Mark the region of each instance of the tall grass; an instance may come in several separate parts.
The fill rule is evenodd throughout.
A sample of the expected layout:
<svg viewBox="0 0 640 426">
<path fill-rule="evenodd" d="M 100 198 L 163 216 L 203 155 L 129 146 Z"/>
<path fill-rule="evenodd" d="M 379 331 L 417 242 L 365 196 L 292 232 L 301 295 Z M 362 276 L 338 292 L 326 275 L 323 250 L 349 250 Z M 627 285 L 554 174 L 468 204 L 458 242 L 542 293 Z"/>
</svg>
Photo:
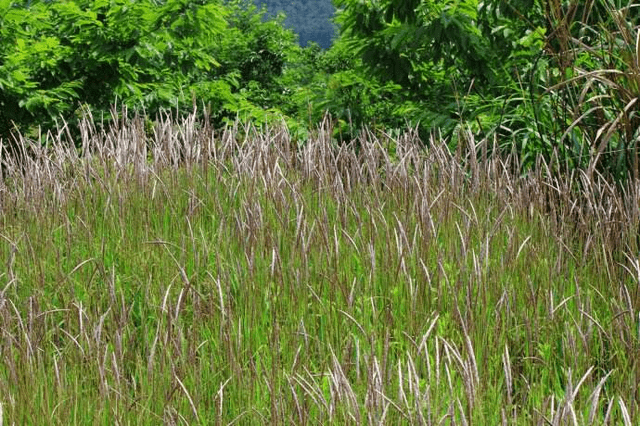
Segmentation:
<svg viewBox="0 0 640 426">
<path fill-rule="evenodd" d="M 336 146 L 326 123 L 302 146 L 292 142 L 286 129 L 230 128 L 218 135 L 191 117 L 178 123 L 162 118 L 149 135 L 141 118 L 98 130 L 89 116 L 81 125 L 82 150 L 72 148 L 64 133 L 43 136 L 45 145 L 16 136 L 20 154 L 3 152 L 0 191 L 0 409 L 2 424 L 553 424 L 637 424 L 639 420 L 640 259 L 638 255 L 638 181 L 614 188 L 598 175 L 578 172 L 564 180 L 550 178 L 541 159 L 535 172 L 523 173 L 515 157 L 486 156 L 488 142 L 471 139 L 454 154 L 435 137 L 427 147 L 410 131 L 397 139 L 365 133 L 351 144 Z"/>
<path fill-rule="evenodd" d="M 632 1 L 607 0 L 590 2 L 550 0 L 545 3 L 547 18 L 546 50 L 555 65 L 553 73 L 549 73 L 544 101 L 540 100 L 547 110 L 553 105 L 552 120 L 543 123 L 545 127 L 562 129 L 555 136 L 554 147 L 568 167 L 584 168 L 589 175 L 598 170 L 619 183 L 629 179 L 639 180 L 638 170 L 639 106 L 637 101 L 640 94 L 640 46 L 639 5 Z"/>
</svg>

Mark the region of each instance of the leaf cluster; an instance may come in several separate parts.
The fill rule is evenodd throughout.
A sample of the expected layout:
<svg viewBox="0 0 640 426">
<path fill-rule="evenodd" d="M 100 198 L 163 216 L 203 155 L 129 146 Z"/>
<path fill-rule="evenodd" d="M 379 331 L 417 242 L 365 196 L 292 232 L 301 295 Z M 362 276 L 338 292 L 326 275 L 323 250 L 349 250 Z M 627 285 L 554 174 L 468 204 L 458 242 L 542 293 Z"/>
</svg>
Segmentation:
<svg viewBox="0 0 640 426">
<path fill-rule="evenodd" d="M 239 117 L 266 121 L 268 114 L 278 115 L 279 110 L 272 108 L 281 101 L 277 94 L 282 89 L 277 80 L 283 73 L 291 52 L 296 50 L 295 35 L 281 25 L 281 20 L 263 20 L 264 11 L 242 2 L 171 0 L 160 1 L 150 0 L 80 0 L 71 2 L 0 2 L 0 127 L 0 135 L 6 136 L 16 128 L 28 132 L 40 126 L 46 129 L 60 125 L 61 119 L 72 124 L 85 112 L 111 119 L 111 106 L 117 101 L 132 111 L 144 111 L 151 119 L 164 110 L 191 111 L 195 102 L 206 105 L 204 109 L 216 125 Z"/>
<path fill-rule="evenodd" d="M 615 0 L 587 2 L 551 0 L 491 0 L 480 2 L 476 0 L 442 1 L 418 0 L 337 0 L 341 41 L 362 60 L 364 80 L 376 79 L 397 84 L 405 100 L 404 110 L 408 122 L 433 130 L 442 131 L 456 147 L 460 131 L 469 131 L 489 144 L 495 136 L 501 149 L 518 153 L 523 164 L 533 165 L 537 156 L 542 155 L 560 171 L 590 166 L 620 182 L 632 173 L 638 174 L 636 149 L 638 78 L 638 6 Z"/>
</svg>

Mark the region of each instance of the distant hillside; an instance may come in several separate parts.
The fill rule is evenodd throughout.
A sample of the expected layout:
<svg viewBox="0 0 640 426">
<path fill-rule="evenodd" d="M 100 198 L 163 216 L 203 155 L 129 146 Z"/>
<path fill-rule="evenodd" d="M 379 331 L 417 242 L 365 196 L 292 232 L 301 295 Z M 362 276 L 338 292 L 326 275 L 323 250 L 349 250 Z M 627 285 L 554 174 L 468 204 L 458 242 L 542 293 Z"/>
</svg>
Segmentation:
<svg viewBox="0 0 640 426">
<path fill-rule="evenodd" d="M 329 48 L 336 31 L 335 25 L 331 21 L 335 11 L 334 7 L 331 0 L 254 0 L 257 6 L 266 5 L 269 15 L 274 17 L 279 11 L 284 11 L 287 17 L 285 24 L 291 28 L 299 34 L 300 45 L 304 46 L 310 41 L 317 42 L 322 48 Z"/>
</svg>

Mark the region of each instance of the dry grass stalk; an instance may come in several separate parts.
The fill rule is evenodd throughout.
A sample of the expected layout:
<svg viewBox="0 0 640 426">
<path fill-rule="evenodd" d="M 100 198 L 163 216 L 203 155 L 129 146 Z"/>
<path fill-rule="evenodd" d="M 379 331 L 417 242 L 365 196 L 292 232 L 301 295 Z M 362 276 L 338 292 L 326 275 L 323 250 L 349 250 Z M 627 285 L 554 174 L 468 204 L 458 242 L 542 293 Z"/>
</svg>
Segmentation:
<svg viewBox="0 0 640 426">
<path fill-rule="evenodd" d="M 609 383 L 622 380 L 612 371 L 603 346 L 592 342 L 612 342 L 633 354 L 639 308 L 638 213 L 640 182 L 631 180 L 624 189 L 611 184 L 595 169 L 560 179 L 542 159 L 535 170 L 525 173 L 514 156 L 478 156 L 486 141 L 475 142 L 470 134 L 457 157 L 434 138 L 426 145 L 412 132 L 388 141 L 366 132 L 353 143 L 335 146 L 325 122 L 315 137 L 298 146 L 285 129 L 230 128 L 216 135 L 190 115 L 177 123 L 164 116 L 149 136 L 140 117 L 104 129 L 87 116 L 80 126 L 80 151 L 66 139 L 68 131 L 46 136 L 44 145 L 20 137 L 17 154 L 1 153 L 0 208 L 2 214 L 62 223 L 51 232 L 66 236 L 57 241 L 61 265 L 72 262 L 68 271 L 47 271 L 30 255 L 40 243 L 35 236 L 16 238 L 1 220 L 0 235 L 7 252 L 0 303 L 1 343 L 12 356 L 5 356 L 5 377 L 18 384 L 25 373 L 49 362 L 49 343 L 55 345 L 50 385 L 62 393 L 71 389 L 68 359 L 83 361 L 95 374 L 95 388 L 115 417 L 128 418 L 122 406 L 168 424 L 236 421 L 377 424 L 400 421 L 408 424 L 473 423 L 482 418 L 488 380 L 502 380 L 497 391 L 505 408 L 492 419 L 508 424 L 526 421 L 523 413 L 552 424 L 590 424 L 616 417 L 628 425 L 639 417 L 634 397 L 611 395 Z M 537 283 L 542 275 L 561 276 L 565 265 L 587 265 L 591 258 L 609 273 L 614 292 L 566 279 L 559 289 Z M 526 369 L 571 360 L 580 366 L 558 379 L 565 385 L 562 397 L 536 390 Z M 126 222 L 178 221 L 183 232 L 174 242 L 154 237 L 147 224 L 143 242 L 130 241 L 125 234 L 139 224 Z M 224 364 L 209 401 L 198 389 L 207 384 L 190 373 L 210 361 Z M 94 211 L 93 202 L 100 207 L 93 214 L 115 218 L 117 231 L 70 218 L 76 208 Z M 540 234 L 549 236 L 548 271 L 528 271 L 526 264 L 540 258 Z M 112 243 L 149 262 L 123 272 Z M 101 253 L 78 258 L 72 238 L 100 241 Z M 525 273 L 516 289 L 494 274 L 506 264 Z M 149 405 L 137 395 L 147 386 L 162 388 L 163 409 L 148 395 Z M 62 289 L 55 310 L 44 297 L 53 279 Z M 125 215 L 138 199 L 152 205 L 139 219 Z M 560 336 L 561 355 L 544 346 L 545 334 Z M 269 408 L 253 409 L 254 395 L 269 390 Z M 615 327 L 597 315 L 599 301 L 612 311 Z M 19 412 L 9 396 L 0 402 L 3 414 Z M 153 267 L 169 270 L 157 284 Z M 24 258 L 35 262 L 34 273 L 24 271 Z M 234 248 L 217 247 L 222 234 Z M 225 412 L 227 403 L 238 409 L 231 419 Z M 531 305 L 530 319 L 517 316 Z M 22 296 L 26 279 L 33 294 Z M 541 229 L 525 228 L 523 217 Z M 581 379 L 574 385 L 571 372 L 575 370 Z M 317 336 L 320 323 L 327 342 Z M 486 342 L 488 332 L 500 342 Z M 568 323 L 572 331 L 556 331 Z M 636 361 L 615 360 L 625 366 Z"/>
</svg>

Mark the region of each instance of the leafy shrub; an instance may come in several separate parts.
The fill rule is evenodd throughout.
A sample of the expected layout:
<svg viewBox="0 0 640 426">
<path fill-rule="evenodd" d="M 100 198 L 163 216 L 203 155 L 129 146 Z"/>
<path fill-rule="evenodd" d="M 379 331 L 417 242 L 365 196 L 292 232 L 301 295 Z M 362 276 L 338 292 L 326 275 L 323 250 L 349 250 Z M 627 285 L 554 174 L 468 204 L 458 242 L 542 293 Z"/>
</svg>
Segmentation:
<svg viewBox="0 0 640 426">
<path fill-rule="evenodd" d="M 0 135 L 7 136 L 14 124 L 23 131 L 35 130 L 39 126 L 52 129 L 63 119 L 72 124 L 82 114 L 73 114 L 80 110 L 110 119 L 110 107 L 116 100 L 133 112 L 142 110 L 151 118 L 167 108 L 178 112 L 192 112 L 194 100 L 207 106 L 211 118 L 218 126 L 237 117 L 266 120 L 265 111 L 278 104 L 277 80 L 283 71 L 289 50 L 296 48 L 294 33 L 283 28 L 278 20 L 262 21 L 262 12 L 238 2 L 171 0 L 157 2 L 150 0 L 79 0 L 70 2 L 1 2 L 0 9 L 3 18 L 0 22 L 0 106 L 2 110 Z"/>
<path fill-rule="evenodd" d="M 518 153 L 524 165 L 533 165 L 537 156 L 542 154 L 548 162 L 555 157 L 557 171 L 585 167 L 591 174 L 597 170 L 621 182 L 631 173 L 637 176 L 636 131 L 639 127 L 637 98 L 639 84 L 637 23 L 640 11 L 636 5 L 610 0 L 586 3 L 554 0 L 479 1 L 474 0 L 429 2 L 418 0 L 407 1 L 365 2 L 357 0 L 338 0 L 341 42 L 360 55 L 364 68 L 363 80 L 368 81 L 373 77 L 398 84 L 407 120 L 432 130 L 439 129 L 449 138 L 452 147 L 457 145 L 457 136 L 461 128 L 490 143 L 495 135 L 502 150 Z"/>
</svg>

